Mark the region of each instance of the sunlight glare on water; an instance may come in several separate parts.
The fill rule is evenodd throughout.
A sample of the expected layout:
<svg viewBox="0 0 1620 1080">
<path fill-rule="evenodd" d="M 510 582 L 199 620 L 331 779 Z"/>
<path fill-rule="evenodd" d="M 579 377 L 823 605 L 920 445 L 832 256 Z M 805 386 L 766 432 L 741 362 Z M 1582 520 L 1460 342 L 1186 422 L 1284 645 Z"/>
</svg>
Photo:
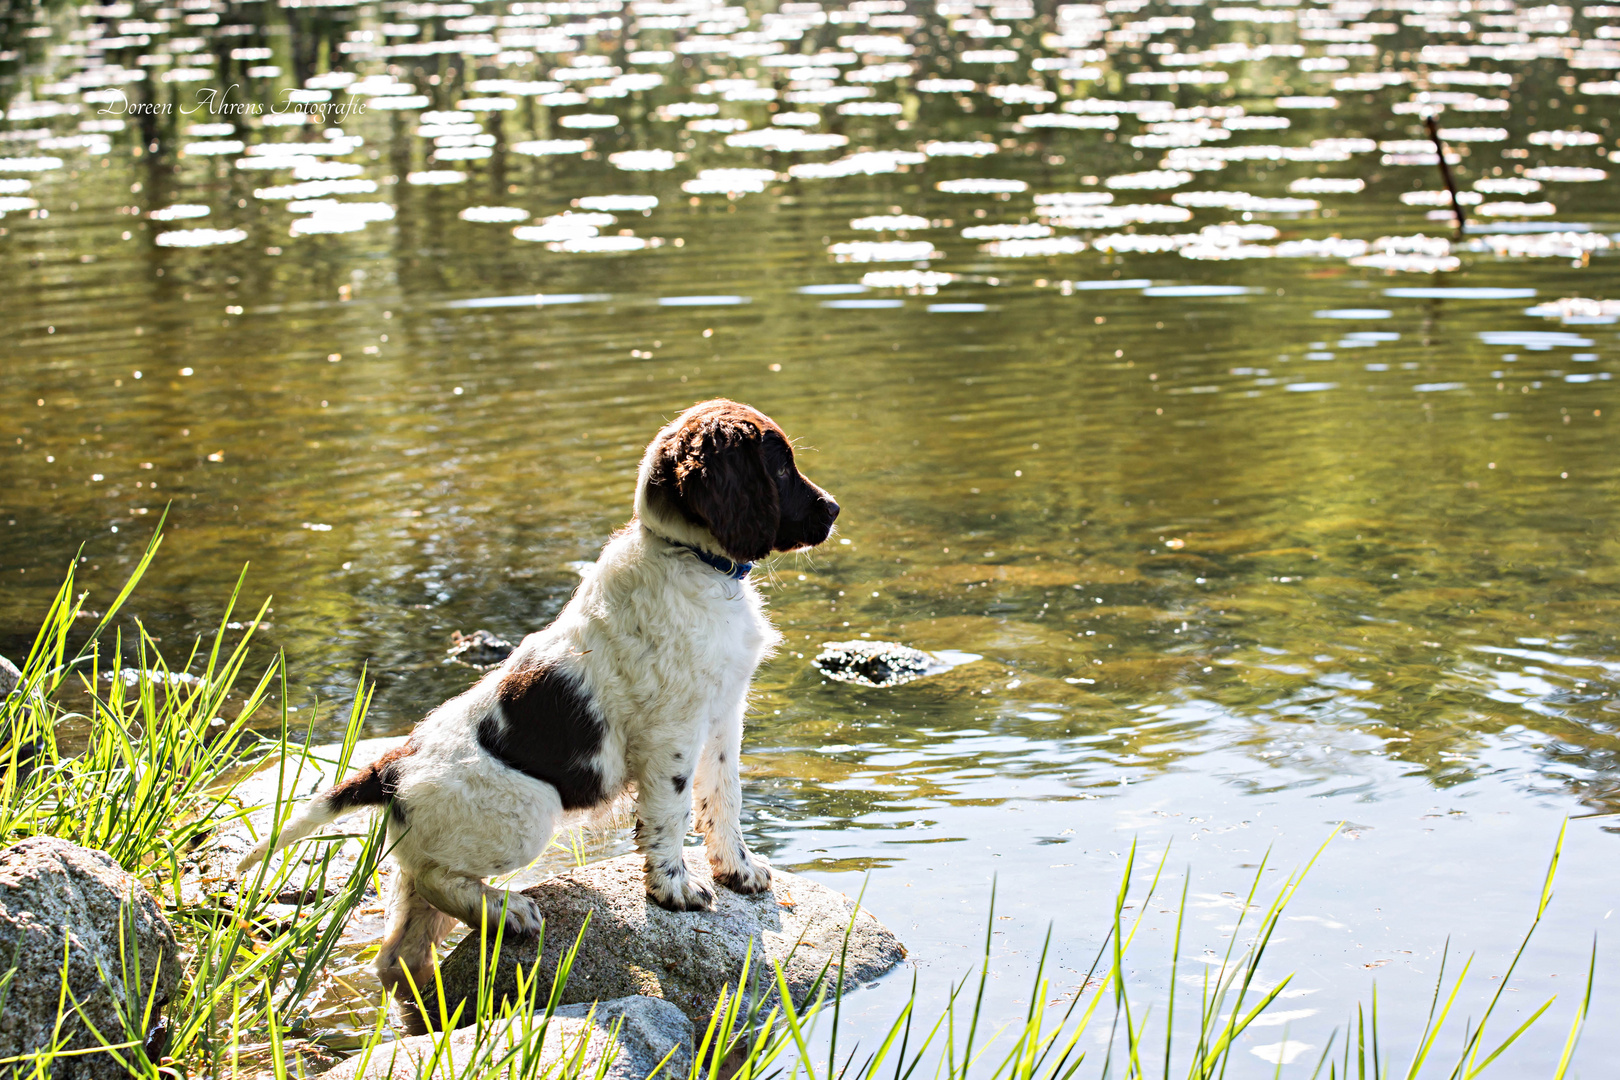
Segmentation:
<svg viewBox="0 0 1620 1080">
<path fill-rule="evenodd" d="M 136 610 L 173 657 L 212 627 L 244 563 L 249 597 L 274 596 L 264 645 L 288 651 L 298 722 L 337 732 L 363 667 L 378 684 L 371 734 L 398 734 L 474 676 L 444 657 L 452 631 L 485 628 L 514 641 L 553 617 L 629 506 L 640 450 L 659 425 L 696 399 L 724 394 L 763 408 L 796 439 L 801 467 L 843 504 L 838 541 L 755 571 L 787 644 L 759 673 L 745 778 L 749 838 L 776 861 L 855 892 L 909 945 L 929 1014 L 978 956 L 993 876 L 1000 880 L 993 1013 L 1019 1017 L 1045 926 L 1054 922 L 1055 995 L 1080 984 L 1134 837 L 1151 863 L 1171 845 L 1162 913 L 1190 866 L 1189 941 L 1205 958 L 1225 948 L 1234 901 L 1264 859 L 1290 870 L 1337 829 L 1274 945 L 1276 972 L 1301 971 L 1283 1022 L 1245 1034 L 1255 1074 L 1316 1055 L 1375 978 L 1395 1017 L 1425 1008 L 1446 936 L 1496 973 L 1528 921 L 1561 817 L 1619 811 L 1615 393 L 1617 8 L 1319 3 L 902 4 L 340 3 L 261 5 L 205 18 L 141 1 L 34 10 L 0 39 L 0 264 L 7 489 L 0 503 L 0 653 L 18 657 L 79 545 L 92 608 L 120 581 L 166 507 L 168 539 Z M 1573 823 L 1557 905 L 1521 982 L 1527 1007 L 1576 982 L 1617 890 L 1616 827 L 1600 818 Z M 810 663 L 825 641 L 896 641 L 950 659 L 941 672 L 890 689 L 827 681 Z M 876 1037 L 910 988 L 901 974 L 849 999 L 852 1030 Z M 1436 116 L 1468 219 L 1458 230 L 1426 117 Z M 1582 1060 L 1620 1056 L 1620 1031 L 1594 1025 Z M 1561 1033 L 1536 1029 L 1516 1053 L 1552 1061 Z M 1143 960 L 1143 983 L 1164 990 L 1170 969 Z M 1143 933 L 1163 945 L 1174 923 L 1155 913 Z M 1620 987 L 1600 963 L 1599 996 Z"/>
</svg>

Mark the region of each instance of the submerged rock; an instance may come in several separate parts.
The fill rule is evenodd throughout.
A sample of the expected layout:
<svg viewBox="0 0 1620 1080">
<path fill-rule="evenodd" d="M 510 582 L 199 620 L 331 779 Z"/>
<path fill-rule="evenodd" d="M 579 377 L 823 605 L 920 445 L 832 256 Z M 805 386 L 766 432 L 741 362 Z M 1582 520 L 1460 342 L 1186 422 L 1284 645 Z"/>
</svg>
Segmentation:
<svg viewBox="0 0 1620 1080">
<path fill-rule="evenodd" d="M 895 686 L 947 670 L 954 665 L 929 653 L 892 642 L 853 640 L 838 642 L 823 642 L 821 653 L 812 660 L 813 666 L 828 678 L 838 681 L 877 687 Z"/>
<path fill-rule="evenodd" d="M 453 632 L 451 648 L 446 651 L 452 660 L 480 669 L 490 668 L 503 662 L 515 648 L 513 644 L 486 630 L 478 629 L 464 636 L 460 631 Z"/>
<path fill-rule="evenodd" d="M 65 1051 L 126 1041 L 126 1026 L 118 1011 L 125 1006 L 125 971 L 132 996 L 151 997 L 161 1010 L 175 995 L 180 977 L 179 948 L 173 929 L 148 891 L 107 854 L 51 837 L 32 837 L 0 850 L 0 972 L 14 966 L 0 1023 L 0 1059 L 36 1052 L 56 1042 Z M 65 1080 L 125 1080 L 131 1073 L 107 1052 L 70 1056 L 54 1065 L 50 1075 Z M 57 1035 L 65 948 L 69 998 Z M 156 1053 L 162 1030 L 156 1018 L 141 1034 Z M 72 1000 L 103 1038 L 99 1041 L 86 1026 Z M 137 968 L 141 977 L 139 990 L 133 984 Z"/>
<path fill-rule="evenodd" d="M 102 678 L 109 683 L 120 678 L 126 687 L 133 688 L 140 684 L 143 678 L 154 685 L 166 685 L 172 688 L 199 686 L 202 680 L 198 677 L 185 672 L 167 672 L 154 669 L 143 670 L 131 667 L 127 667 L 114 671 L 102 672 Z"/>
<path fill-rule="evenodd" d="M 659 1075 L 680 1078 L 690 1073 L 694 1028 L 687 1016 L 668 1002 L 646 996 L 630 996 L 588 1004 L 569 1005 L 558 1008 L 548 1022 L 539 1049 L 539 1068 L 534 1075 L 544 1075 L 577 1053 L 585 1040 L 580 1076 L 595 1076 L 606 1056 L 611 1026 L 622 1018 L 615 1055 L 600 1075 L 602 1080 L 644 1080 L 671 1050 L 675 1051 Z M 525 1047 L 522 1020 L 511 1020 L 486 1037 L 483 1055 L 477 1049 L 474 1029 L 463 1029 L 446 1038 L 430 1034 L 404 1038 L 381 1046 L 367 1058 L 358 1056 L 321 1075 L 328 1080 L 417 1080 L 433 1059 L 440 1038 L 445 1048 L 431 1072 L 436 1076 L 494 1076 L 503 1055 L 510 1051 L 533 1053 L 533 1047 Z"/>
<path fill-rule="evenodd" d="M 808 998 L 824 970 L 830 998 L 842 958 L 846 991 L 888 972 L 906 956 L 906 949 L 887 927 L 843 894 L 798 875 L 776 869 L 770 892 L 745 896 L 717 886 L 714 911 L 670 913 L 646 897 L 642 856 L 634 853 L 564 873 L 523 891 L 537 901 L 545 918 L 541 987 L 549 988 L 559 957 L 576 942 L 588 914 L 591 919 L 561 999 L 571 1004 L 638 994 L 664 998 L 698 1023 L 706 1024 L 723 988 L 736 989 L 750 945 L 754 948 L 749 974 L 756 993 L 774 997 L 774 963 L 780 963 L 796 1006 Z M 449 1007 L 475 999 L 480 968 L 480 934 L 469 934 L 444 961 L 440 971 Z M 539 955 L 536 941 L 507 937 L 493 965 L 496 998 L 515 992 L 517 965 L 529 970 Z M 709 880 L 708 866 L 701 847 L 686 850 L 687 865 L 698 878 Z M 843 955 L 846 930 L 849 934 L 847 956 Z"/>
</svg>

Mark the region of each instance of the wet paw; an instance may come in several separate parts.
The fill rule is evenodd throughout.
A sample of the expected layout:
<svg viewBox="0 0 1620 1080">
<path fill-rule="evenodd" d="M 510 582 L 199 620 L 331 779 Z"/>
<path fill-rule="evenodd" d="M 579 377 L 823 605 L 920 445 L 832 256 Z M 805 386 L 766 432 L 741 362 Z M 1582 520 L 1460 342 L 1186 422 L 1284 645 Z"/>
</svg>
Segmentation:
<svg viewBox="0 0 1620 1080">
<path fill-rule="evenodd" d="M 754 894 L 770 891 L 772 877 L 770 865 L 766 860 L 750 852 L 744 851 L 742 860 L 732 865 L 723 865 L 711 861 L 713 876 L 716 883 L 734 892 L 742 894 Z"/>
<path fill-rule="evenodd" d="M 646 895 L 661 907 L 671 911 L 691 911 L 708 910 L 713 906 L 714 898 L 713 890 L 703 883 L 695 881 L 685 874 L 678 876 L 663 876 L 656 880 L 649 876 Z"/>
</svg>

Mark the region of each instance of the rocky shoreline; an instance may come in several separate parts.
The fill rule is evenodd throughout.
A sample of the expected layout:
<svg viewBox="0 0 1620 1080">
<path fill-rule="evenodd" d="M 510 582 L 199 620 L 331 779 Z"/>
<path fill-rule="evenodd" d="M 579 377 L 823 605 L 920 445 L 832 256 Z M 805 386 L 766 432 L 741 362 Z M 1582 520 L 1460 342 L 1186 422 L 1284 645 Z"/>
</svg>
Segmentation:
<svg viewBox="0 0 1620 1080">
<path fill-rule="evenodd" d="M 610 1029 L 620 1028 L 605 1075 L 610 1080 L 639 1080 L 667 1057 L 665 1075 L 685 1074 L 693 1047 L 693 1024 L 703 1031 L 724 992 L 735 993 L 747 959 L 751 996 L 768 1009 L 775 999 L 774 966 L 780 964 L 795 1006 L 870 982 L 898 964 L 907 953 L 895 935 L 847 895 L 779 869 L 770 892 L 746 897 L 719 888 L 713 911 L 673 913 L 654 905 L 644 894 L 640 856 L 632 854 L 566 870 L 524 888 L 548 916 L 544 941 L 507 939 L 492 965 L 495 996 L 515 1000 L 516 970 L 541 964 L 541 985 L 548 990 L 559 959 L 585 931 L 557 1010 L 542 1031 L 533 1018 L 515 1017 L 494 1031 L 409 1035 L 340 1062 L 324 1074 L 336 1079 L 414 1077 L 430 1058 L 459 1074 L 525 1041 L 548 1062 L 583 1051 L 593 1068 L 610 1051 Z M 184 948 L 151 892 L 106 855 L 48 837 L 35 837 L 0 850 L 0 948 L 22 959 L 0 1027 L 0 1058 L 35 1053 L 49 1046 L 56 1019 L 64 942 L 72 962 L 68 981 L 96 1031 L 123 1031 L 123 972 L 138 963 L 151 1003 L 146 1053 L 155 1060 L 166 1036 L 161 1008 L 181 989 Z M 237 861 L 271 825 L 274 806 L 300 800 L 334 783 L 341 746 L 327 744 L 266 762 L 236 787 L 222 820 L 180 863 L 173 904 L 243 910 L 249 905 L 235 871 Z M 339 889 L 361 866 L 367 820 L 359 815 L 343 825 L 351 835 L 333 843 L 306 842 L 283 856 L 315 870 L 324 860 L 327 891 Z M 469 1021 L 475 1014 L 481 960 L 477 934 L 468 934 L 444 959 L 440 970 L 445 1000 Z M 385 862 L 348 917 L 341 942 L 359 952 L 381 936 L 382 921 L 374 890 L 391 872 Z M 129 1074 L 106 1052 L 70 1057 L 52 1075 L 115 1080 Z M 285 922 L 299 918 L 308 896 L 288 893 L 256 905 L 253 919 Z M 361 739 L 353 748 L 346 768 L 361 768 L 405 740 Z M 99 1044 L 83 1024 L 67 1025 L 57 1048 L 85 1050 Z M 693 873 L 709 875 L 701 847 L 686 852 Z M 304 1066 L 318 1068 L 334 1060 L 303 1056 Z"/>
</svg>

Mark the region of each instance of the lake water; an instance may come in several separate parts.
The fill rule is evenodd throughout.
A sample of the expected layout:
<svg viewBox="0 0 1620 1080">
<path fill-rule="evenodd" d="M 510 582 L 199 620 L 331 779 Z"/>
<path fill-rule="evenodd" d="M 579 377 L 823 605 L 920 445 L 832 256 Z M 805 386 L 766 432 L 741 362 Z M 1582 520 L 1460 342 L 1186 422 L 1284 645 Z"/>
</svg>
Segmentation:
<svg viewBox="0 0 1620 1080">
<path fill-rule="evenodd" d="M 1463 999 L 1476 1014 L 1530 921 L 1561 821 L 1571 821 L 1556 898 L 1507 1000 L 1520 1019 L 1556 992 L 1551 1018 L 1509 1055 L 1503 1076 L 1550 1076 L 1598 932 L 1601 968 L 1581 1076 L 1620 1056 L 1612 936 L 1620 886 L 1620 812 L 1620 584 L 1613 372 L 1620 366 L 1615 129 L 1620 8 L 1454 4 L 1267 6 L 783 4 L 780 11 L 674 3 L 284 4 L 44 7 L 0 40 L 0 315 L 5 485 L 0 506 L 0 653 L 22 654 L 66 564 L 78 555 L 98 607 L 170 506 L 165 547 L 134 608 L 173 657 L 211 628 L 245 563 L 247 597 L 274 596 L 262 655 L 287 650 L 297 722 L 337 731 L 363 668 L 378 684 L 369 733 L 397 734 L 476 675 L 444 658 L 452 631 L 485 628 L 514 640 L 552 618 L 629 506 L 641 446 L 690 402 L 724 394 L 764 409 L 799 441 L 801 467 L 844 506 L 834 542 L 755 571 L 788 646 L 761 670 L 747 740 L 747 832 L 774 861 L 864 897 L 909 945 L 927 1015 L 977 960 L 994 880 L 999 881 L 990 1015 L 1021 1016 L 1046 926 L 1053 928 L 1053 1000 L 1075 989 L 1101 943 L 1128 847 L 1169 861 L 1129 979 L 1146 1000 L 1166 990 L 1172 911 L 1189 872 L 1188 953 L 1222 951 L 1249 880 L 1269 850 L 1262 894 L 1337 830 L 1271 945 L 1271 976 L 1298 972 L 1273 1025 L 1250 1029 L 1241 1059 L 1261 1076 L 1281 1057 L 1302 1076 L 1376 980 L 1389 1038 L 1409 1053 L 1445 949 L 1479 956 Z M 868 638 L 981 658 L 892 690 L 828 682 L 809 663 L 825 641 Z M 868 1047 L 911 988 L 903 972 L 849 998 L 846 1021 Z M 1420 110 L 1439 108 L 1470 228 L 1457 240 Z"/>
</svg>

